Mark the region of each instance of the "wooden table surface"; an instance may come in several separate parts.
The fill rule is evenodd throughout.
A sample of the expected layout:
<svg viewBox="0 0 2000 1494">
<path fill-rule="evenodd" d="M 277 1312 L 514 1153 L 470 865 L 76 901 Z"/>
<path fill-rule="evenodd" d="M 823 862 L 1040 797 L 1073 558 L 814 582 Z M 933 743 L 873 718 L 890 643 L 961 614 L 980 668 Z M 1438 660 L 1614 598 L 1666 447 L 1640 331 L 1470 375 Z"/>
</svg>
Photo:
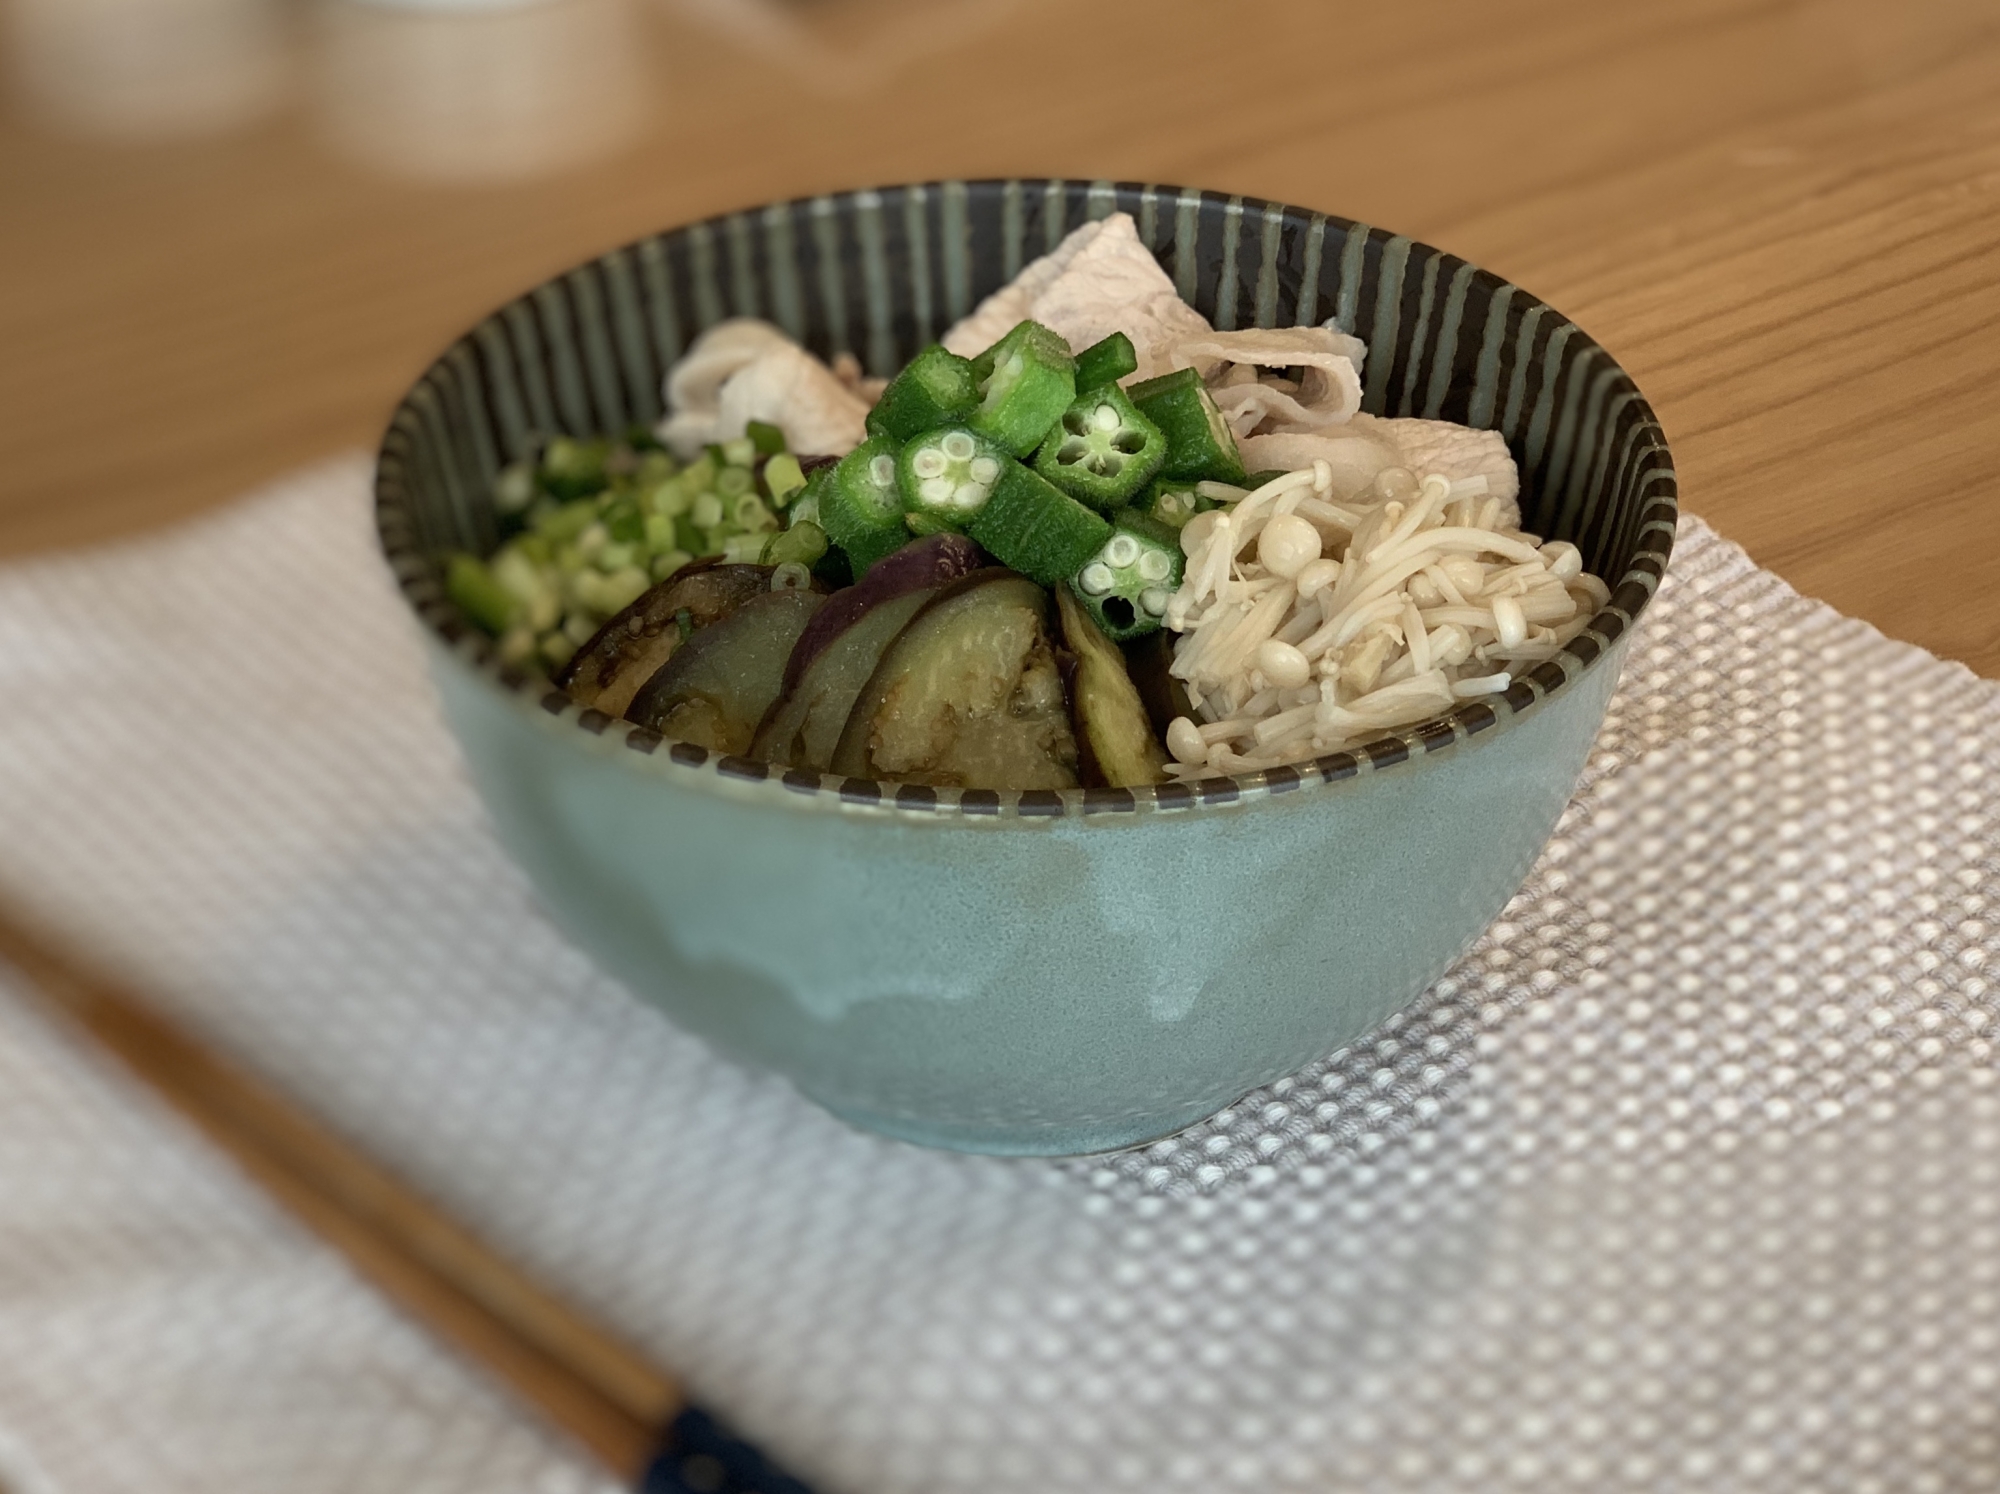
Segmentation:
<svg viewBox="0 0 2000 1494">
<path fill-rule="evenodd" d="M 147 82 L 136 73 L 172 47 L 134 48 L 132 15 L 190 8 L 215 20 L 261 0 L 9 0 L 0 138 L 0 554 L 90 542 L 172 521 L 327 452 L 372 442 L 395 397 L 439 347 L 497 302 L 567 263 L 660 226 L 777 196 L 934 175 L 1038 174 L 1189 183 L 1286 200 L 1388 226 L 1466 255 L 1565 309 L 1611 349 L 1652 397 L 1677 453 L 1687 505 L 1799 588 L 1990 676 L 2000 676 L 2000 10 L 1986 0 L 1654 0 L 1401 0 L 563 0 L 482 20 L 418 21 L 336 0 L 280 16 L 288 32 L 249 57 L 283 70 L 263 109 L 197 134 L 157 120 L 194 63 Z"/>
</svg>

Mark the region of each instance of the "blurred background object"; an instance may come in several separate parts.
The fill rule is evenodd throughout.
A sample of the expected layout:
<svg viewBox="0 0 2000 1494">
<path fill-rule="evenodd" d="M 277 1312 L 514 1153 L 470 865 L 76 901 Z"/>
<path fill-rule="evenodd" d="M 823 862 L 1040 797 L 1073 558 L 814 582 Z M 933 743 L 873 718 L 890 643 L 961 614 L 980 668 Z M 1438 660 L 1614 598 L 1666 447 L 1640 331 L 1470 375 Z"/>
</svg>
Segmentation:
<svg viewBox="0 0 2000 1494">
<path fill-rule="evenodd" d="M 289 13 L 282 0 L 7 0 L 6 21 L 13 76 L 23 104 L 55 127 L 115 138 L 142 139 L 210 132 L 237 126 L 267 113 L 281 101 L 288 68 Z"/>
<path fill-rule="evenodd" d="M 313 68 L 317 117 L 329 141 L 344 157 L 398 176 L 447 182 L 495 182 L 555 172 L 615 150 L 637 132 L 656 87 L 645 55 L 634 0 L 440 0 L 389 4 L 376 0 L 322 0 L 315 13 Z"/>
<path fill-rule="evenodd" d="M 828 95 L 851 95 L 885 84 L 914 63 L 974 43 L 1020 9 L 1019 0 L 893 0 L 890 4 L 857 5 L 828 0 L 660 0 L 680 16 L 750 48 L 812 92 Z"/>
<path fill-rule="evenodd" d="M 1450 248 L 1575 313 L 1639 378 L 1672 433 L 1691 505 L 1797 585 L 1941 653 L 2000 673 L 2000 633 L 1960 597 L 2000 591 L 2000 511 L 1979 498 L 2000 434 L 1984 345 L 1963 333 L 2000 312 L 1993 173 L 2000 168 L 2000 11 L 1979 1 L 1691 0 L 1614 8 L 1578 0 L 1412 0 L 1396 7 L 1270 0 L 1248 9 L 1195 0 L 0 0 L 0 202 L 0 554 L 101 539 L 214 505 L 330 451 L 373 443 L 398 393 L 439 347 L 527 284 L 653 230 L 762 201 L 876 182 L 1021 174 L 1189 183 L 1325 208 Z M 1836 389 L 1824 383 L 1833 350 L 1854 349 Z M 1899 559 L 1870 554 L 1881 532 L 1898 534 Z"/>
</svg>

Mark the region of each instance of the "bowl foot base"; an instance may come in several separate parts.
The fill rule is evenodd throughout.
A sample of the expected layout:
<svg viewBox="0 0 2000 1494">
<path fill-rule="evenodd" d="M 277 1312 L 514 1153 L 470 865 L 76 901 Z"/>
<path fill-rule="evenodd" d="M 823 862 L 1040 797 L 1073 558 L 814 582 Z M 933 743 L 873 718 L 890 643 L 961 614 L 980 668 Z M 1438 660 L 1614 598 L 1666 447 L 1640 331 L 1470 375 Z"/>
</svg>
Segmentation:
<svg viewBox="0 0 2000 1494">
<path fill-rule="evenodd" d="M 996 1156 L 1068 1158 L 1121 1152 L 1163 1140 L 1227 1108 L 1227 1104 L 1204 1102 L 1188 1109 L 1121 1121 L 1090 1121 L 1067 1126 L 1050 1123 L 1021 1125 L 1017 1127 L 935 1124 L 906 1117 L 887 1117 L 831 1103 L 806 1091 L 808 1098 L 851 1126 L 898 1140 L 937 1149 Z"/>
</svg>

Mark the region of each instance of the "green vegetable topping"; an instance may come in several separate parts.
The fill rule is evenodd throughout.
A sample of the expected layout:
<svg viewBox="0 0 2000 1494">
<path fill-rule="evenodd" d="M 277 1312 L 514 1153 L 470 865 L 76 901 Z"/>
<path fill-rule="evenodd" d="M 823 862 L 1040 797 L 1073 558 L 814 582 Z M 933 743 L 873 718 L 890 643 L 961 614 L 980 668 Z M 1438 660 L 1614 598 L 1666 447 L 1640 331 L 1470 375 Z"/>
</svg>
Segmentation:
<svg viewBox="0 0 2000 1494">
<path fill-rule="evenodd" d="M 810 569 L 828 551 L 828 537 L 818 524 L 809 521 L 796 523 L 789 528 L 772 536 L 766 543 L 762 555 L 762 563 L 773 565 L 795 563 Z"/>
<path fill-rule="evenodd" d="M 887 386 L 869 414 L 865 425 L 870 436 L 889 436 L 901 442 L 946 425 L 961 423 L 979 403 L 980 393 L 971 362 L 933 344 L 920 351 Z"/>
<path fill-rule="evenodd" d="M 764 456 L 772 456 L 786 450 L 786 440 L 781 428 L 773 424 L 756 420 L 748 420 L 745 435 L 751 443 L 755 453 Z"/>
<path fill-rule="evenodd" d="M 972 515 L 966 532 L 1001 563 L 1045 585 L 1055 585 L 1073 575 L 1111 538 L 1111 526 L 1104 518 L 1065 494 L 1026 466 L 1011 461 L 1005 463 L 987 502 Z"/>
<path fill-rule="evenodd" d="M 908 529 L 918 534 L 964 529 L 974 513 L 984 506 L 1005 469 L 1014 465 L 1005 449 L 965 427 L 950 427 L 921 434 L 904 445 L 897 461 L 897 475 Z"/>
<path fill-rule="evenodd" d="M 972 429 L 991 438 L 1012 455 L 1025 457 L 1033 452 L 1075 397 L 1075 361 L 1065 340 L 1049 328 L 1030 320 L 1021 323 L 974 361 L 980 402 L 965 420 Z"/>
<path fill-rule="evenodd" d="M 809 510 L 806 478 L 797 459 L 785 451 L 778 426 L 754 424 L 745 438 L 715 446 L 684 467 L 648 437 L 551 440 L 537 459 L 522 459 L 503 469 L 495 478 L 495 510 L 517 529 L 484 563 L 468 555 L 447 562 L 446 589 L 469 620 L 498 637 L 501 658 L 518 665 L 557 670 L 612 616 L 701 555 L 756 563 L 771 549 L 808 567 L 828 555 L 827 538 Z M 895 544 L 904 541 L 899 504 L 891 500 Z M 785 531 L 777 509 L 785 509 L 795 522 Z"/>
<path fill-rule="evenodd" d="M 910 534 L 903 521 L 904 504 L 897 480 L 899 442 L 881 435 L 864 442 L 816 480 L 820 526 L 833 542 L 846 551 L 857 573 L 907 542 Z"/>
<path fill-rule="evenodd" d="M 1232 433 L 1194 369 L 1185 369 L 1137 384 L 1128 391 L 1133 403 L 1165 434 L 1166 454 L 1161 475 L 1192 480 L 1206 479 L 1241 484 L 1245 471 Z"/>
<path fill-rule="evenodd" d="M 1143 415 L 1114 383 L 1080 396 L 1061 416 L 1036 455 L 1034 466 L 1042 476 L 1069 495 L 1105 512 L 1130 504 L 1165 460 L 1166 440 L 1159 427 Z"/>
<path fill-rule="evenodd" d="M 514 598 L 482 561 L 468 554 L 455 554 L 450 559 L 447 570 L 447 590 L 453 601 L 483 627 L 497 634 L 509 626 L 516 604 Z"/>
<path fill-rule="evenodd" d="M 559 436 L 550 442 L 543 455 L 539 473 L 541 487 L 554 497 L 565 500 L 585 496 L 602 490 L 607 484 L 606 461 L 611 446 L 604 440 L 578 440 Z"/>
<path fill-rule="evenodd" d="M 1209 511 L 1217 506 L 1214 501 L 1201 495 L 1194 480 L 1160 477 L 1153 482 L 1135 505 L 1139 512 L 1172 529 L 1179 530 L 1196 514 Z"/>
<path fill-rule="evenodd" d="M 1076 355 L 1076 387 L 1080 395 L 1116 382 L 1135 372 L 1138 366 L 1135 347 L 1124 332 L 1114 332 Z"/>
<path fill-rule="evenodd" d="M 763 468 L 762 477 L 765 490 L 773 506 L 782 508 L 789 504 L 794 496 L 806 487 L 806 478 L 796 457 L 788 453 L 781 452 L 770 457 Z"/>
<path fill-rule="evenodd" d="M 1125 511 L 1113 516 L 1111 536 L 1075 574 L 1068 584 L 1106 635 L 1120 643 L 1161 628 L 1170 598 L 1182 579 L 1183 557 L 1177 533 L 1136 512 Z"/>
</svg>

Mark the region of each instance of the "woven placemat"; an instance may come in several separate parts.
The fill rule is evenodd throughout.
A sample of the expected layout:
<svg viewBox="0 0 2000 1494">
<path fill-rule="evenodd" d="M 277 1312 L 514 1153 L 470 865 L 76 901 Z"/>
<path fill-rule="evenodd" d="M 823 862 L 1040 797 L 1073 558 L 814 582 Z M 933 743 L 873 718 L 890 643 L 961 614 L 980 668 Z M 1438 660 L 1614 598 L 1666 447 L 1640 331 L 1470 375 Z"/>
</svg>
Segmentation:
<svg viewBox="0 0 2000 1494">
<path fill-rule="evenodd" d="M 627 996 L 554 932 L 495 843 L 433 704 L 416 639 L 372 553 L 364 461 L 324 466 L 194 526 L 128 547 L 0 570 L 0 886 L 160 992 L 181 1016 L 437 1195 L 500 1246 L 684 1372 L 698 1395 L 827 1492 L 1072 1490 L 1967 1490 L 2000 1487 L 2000 1099 L 1991 1044 L 2000 688 L 1797 595 L 1693 519 L 1637 640 L 1583 786 L 1526 886 L 1476 948 L 1422 1000 L 1374 1034 L 1172 1141 L 1105 1160 L 1014 1162 L 931 1153 L 849 1130 L 769 1078 L 725 1063 Z M 33 1451 L 48 1433 L 34 1400 L 0 1372 L 0 1423 Z M 0 1272 L 10 1301 L 67 1291 L 60 1272 Z M 38 1200 L 10 1190 L 0 1207 L 33 1219 Z"/>
</svg>

